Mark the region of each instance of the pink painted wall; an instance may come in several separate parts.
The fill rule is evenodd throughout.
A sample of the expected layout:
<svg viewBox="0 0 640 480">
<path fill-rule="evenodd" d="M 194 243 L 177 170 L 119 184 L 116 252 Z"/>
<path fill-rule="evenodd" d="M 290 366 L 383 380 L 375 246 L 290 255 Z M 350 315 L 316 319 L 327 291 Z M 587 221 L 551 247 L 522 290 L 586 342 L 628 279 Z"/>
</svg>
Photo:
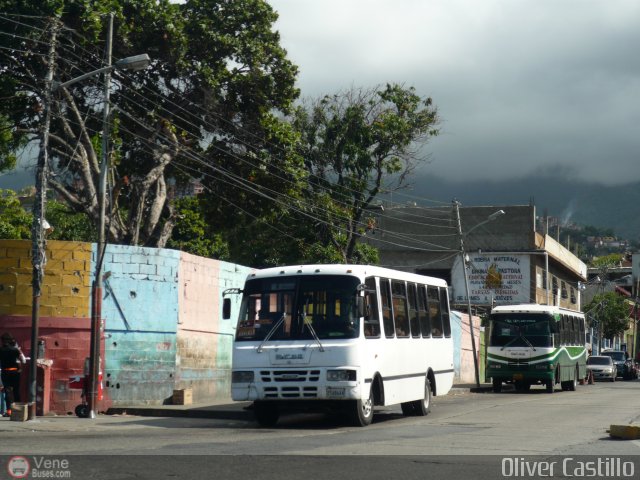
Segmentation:
<svg viewBox="0 0 640 480">
<path fill-rule="evenodd" d="M 177 332 L 175 389 L 192 388 L 194 401 L 226 400 L 230 398 L 231 346 L 235 329 L 235 320 L 222 320 L 221 315 L 222 294 L 225 289 L 231 287 L 242 287 L 249 269 L 219 261 L 182 253 L 180 259 L 178 275 L 178 300 L 179 318 Z"/>
<path fill-rule="evenodd" d="M 471 338 L 469 331 L 469 317 L 467 313 L 462 312 L 458 312 L 461 318 L 461 333 L 459 353 L 459 359 L 460 365 L 459 372 L 456 372 L 456 376 L 455 383 L 466 384 L 475 384 L 475 371 Z M 479 367 L 481 362 L 480 351 L 480 328 L 481 320 L 478 316 L 473 316 L 473 321 L 476 351 L 478 355 Z M 482 383 L 482 378 L 479 379 Z"/>
</svg>

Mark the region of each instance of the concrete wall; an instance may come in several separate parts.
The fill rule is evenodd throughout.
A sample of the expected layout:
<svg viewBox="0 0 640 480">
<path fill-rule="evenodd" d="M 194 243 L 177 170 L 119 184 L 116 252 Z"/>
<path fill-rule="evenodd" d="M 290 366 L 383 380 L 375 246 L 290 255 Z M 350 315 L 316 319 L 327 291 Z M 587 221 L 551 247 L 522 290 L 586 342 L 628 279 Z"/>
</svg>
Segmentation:
<svg viewBox="0 0 640 480">
<path fill-rule="evenodd" d="M 46 263 L 40 300 L 39 338 L 44 341 L 45 357 L 54 360 L 51 369 L 51 383 L 50 406 L 52 411 L 61 413 L 72 412 L 75 405 L 80 404 L 80 391 L 68 389 L 68 377 L 82 373 L 84 359 L 89 353 L 90 325 L 89 319 L 91 272 L 91 243 L 48 241 L 46 251 Z M 15 337 L 27 356 L 35 357 L 31 351 L 32 311 L 32 283 L 31 242 L 26 240 L 0 240 L 0 332 L 9 332 Z M 28 401 L 27 390 L 29 365 L 22 372 L 21 401 Z"/>
<path fill-rule="evenodd" d="M 467 314 L 462 312 L 451 310 L 451 322 L 452 336 L 454 347 L 454 383 L 458 384 L 475 384 L 475 370 L 469 324 L 469 318 Z M 476 350 L 480 352 L 480 318 L 474 315 L 473 322 Z M 480 355 L 477 360 L 480 362 Z"/>
<path fill-rule="evenodd" d="M 104 332 L 101 345 L 105 400 L 98 406 L 101 411 L 110 406 L 160 404 L 169 402 L 174 389 L 192 388 L 195 402 L 229 397 L 231 352 L 235 322 L 220 320 L 222 291 L 230 287 L 242 287 L 249 268 L 164 249 L 109 245 L 105 254 L 102 314 Z M 80 391 L 68 389 L 69 376 L 83 375 L 84 361 L 89 355 L 90 336 L 91 286 L 95 269 L 96 246 L 88 243 L 50 241 L 47 245 L 47 261 L 41 299 L 39 337 L 45 341 L 45 358 L 53 360 L 50 400 L 53 413 L 70 413 L 80 402 Z M 30 257 L 31 241 L 0 240 L 0 332 L 8 331 L 14 335 L 27 355 L 31 353 L 32 309 L 32 267 Z M 237 316 L 240 297 L 232 296 L 232 318 Z M 28 367 L 23 375 L 23 386 L 28 382 Z"/>
<path fill-rule="evenodd" d="M 178 303 L 180 312 L 177 336 L 176 374 L 175 389 L 192 388 L 195 402 L 202 400 L 225 400 L 230 398 L 231 350 L 236 323 L 232 320 L 222 320 L 222 293 L 226 288 L 242 286 L 246 277 L 251 270 L 245 267 L 182 253 L 179 272 L 179 290 Z M 234 311 L 231 318 L 236 318 L 239 296 L 233 296 Z"/>
<path fill-rule="evenodd" d="M 178 321 L 178 276 L 180 252 L 172 250 L 113 245 L 109 245 L 105 254 L 104 269 L 105 275 L 102 314 L 104 321 L 105 343 L 105 363 L 104 372 L 105 386 L 114 405 L 133 404 L 159 404 L 172 396 L 176 367 L 176 337 Z"/>
</svg>

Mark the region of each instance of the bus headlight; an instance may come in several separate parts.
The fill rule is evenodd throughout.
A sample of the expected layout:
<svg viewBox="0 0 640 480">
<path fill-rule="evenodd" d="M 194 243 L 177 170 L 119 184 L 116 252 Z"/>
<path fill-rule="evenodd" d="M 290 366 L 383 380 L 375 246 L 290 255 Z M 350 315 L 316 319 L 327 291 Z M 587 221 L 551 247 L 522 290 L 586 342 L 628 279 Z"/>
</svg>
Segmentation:
<svg viewBox="0 0 640 480">
<path fill-rule="evenodd" d="M 254 381 L 254 371 L 232 371 L 232 383 L 250 383 Z"/>
<path fill-rule="evenodd" d="M 491 364 L 489 364 L 489 368 L 498 369 L 502 368 L 501 367 L 501 364 L 493 363 Z"/>
<path fill-rule="evenodd" d="M 356 381 L 356 370 L 327 370 L 327 381 L 333 382 L 334 381 Z"/>
</svg>

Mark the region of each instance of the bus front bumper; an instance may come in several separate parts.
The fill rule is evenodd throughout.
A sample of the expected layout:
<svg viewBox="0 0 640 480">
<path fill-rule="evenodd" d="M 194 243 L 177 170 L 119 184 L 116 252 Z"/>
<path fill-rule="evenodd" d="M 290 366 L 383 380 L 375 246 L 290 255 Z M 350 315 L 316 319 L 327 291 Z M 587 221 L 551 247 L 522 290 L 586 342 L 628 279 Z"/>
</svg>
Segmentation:
<svg viewBox="0 0 640 480">
<path fill-rule="evenodd" d="M 531 383 L 541 382 L 543 383 L 548 380 L 554 380 L 555 371 L 548 365 L 544 365 L 544 368 L 540 367 L 524 365 L 522 366 L 509 366 L 505 365 L 498 368 L 489 366 L 486 370 L 486 377 L 490 377 L 495 380 L 498 379 L 507 383 L 514 383 L 520 381 Z"/>
<path fill-rule="evenodd" d="M 292 401 L 299 400 L 353 400 L 361 398 L 360 391 L 360 385 L 342 385 L 338 386 L 330 385 L 319 385 L 311 387 L 307 385 L 267 385 L 255 383 L 253 384 L 232 384 L 231 392 L 233 401 L 277 400 L 288 400 Z"/>
<path fill-rule="evenodd" d="M 308 400 L 329 400 L 333 401 L 348 400 L 354 400 L 362 398 L 363 382 L 355 380 L 333 381 L 326 380 L 326 371 L 318 372 L 318 375 L 299 374 L 295 371 L 289 370 L 285 375 L 280 372 L 276 375 L 270 374 L 267 370 L 263 369 L 253 375 L 253 381 L 246 381 L 237 371 L 232 374 L 231 394 L 234 401 L 275 400 L 287 400 L 291 401 Z"/>
</svg>

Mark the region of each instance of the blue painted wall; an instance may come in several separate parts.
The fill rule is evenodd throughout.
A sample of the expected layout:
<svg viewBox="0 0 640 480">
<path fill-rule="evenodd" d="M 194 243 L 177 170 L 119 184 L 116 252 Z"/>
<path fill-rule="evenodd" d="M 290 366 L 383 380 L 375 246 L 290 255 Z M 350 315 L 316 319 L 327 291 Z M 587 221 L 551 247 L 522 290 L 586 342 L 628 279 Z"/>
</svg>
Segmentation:
<svg viewBox="0 0 640 480">
<path fill-rule="evenodd" d="M 178 268 L 180 257 L 180 251 L 113 245 L 108 245 L 102 270 L 105 274 L 102 313 L 105 337 L 104 384 L 113 405 L 156 404 L 166 402 L 172 396 L 176 366 L 176 336 L 178 320 Z M 95 245 L 92 256 L 95 260 Z"/>
<path fill-rule="evenodd" d="M 170 403 L 174 389 L 192 388 L 195 402 L 229 399 L 232 345 L 241 296 L 232 296 L 232 320 L 222 320 L 222 291 L 234 287 L 241 288 L 251 269 L 239 265 L 198 257 L 173 250 L 113 245 L 108 245 L 103 268 L 105 277 L 103 294 L 102 317 L 104 321 L 104 383 L 109 402 L 115 406 L 148 405 Z M 93 245 L 91 271 L 95 271 L 96 246 Z"/>
</svg>

